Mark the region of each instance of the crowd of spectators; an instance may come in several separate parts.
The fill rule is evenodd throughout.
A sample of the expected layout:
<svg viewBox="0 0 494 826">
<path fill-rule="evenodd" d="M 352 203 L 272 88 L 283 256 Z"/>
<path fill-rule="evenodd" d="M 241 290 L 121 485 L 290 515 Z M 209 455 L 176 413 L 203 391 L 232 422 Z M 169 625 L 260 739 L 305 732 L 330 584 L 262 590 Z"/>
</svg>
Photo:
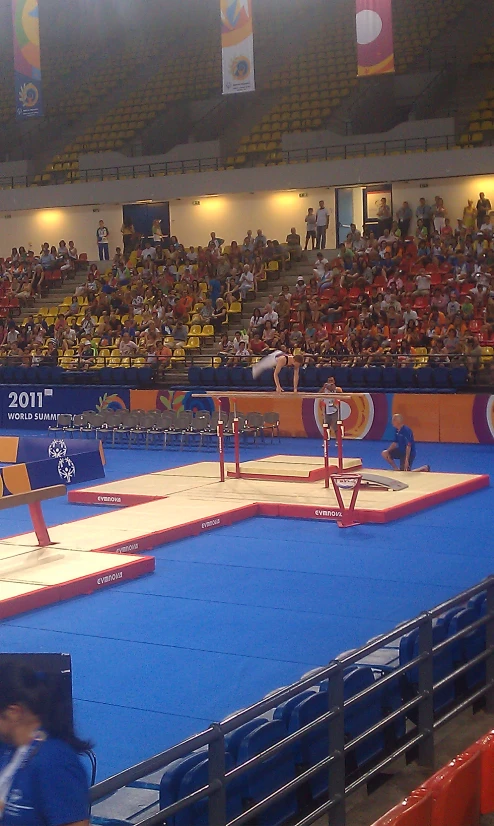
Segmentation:
<svg viewBox="0 0 494 826">
<path fill-rule="evenodd" d="M 220 340 L 217 363 L 246 365 L 274 349 L 305 354 L 306 363 L 341 363 L 347 365 L 378 365 L 420 363 L 465 363 L 471 375 L 488 363 L 494 349 L 494 213 L 482 192 L 476 205 L 470 200 L 453 228 L 441 196 L 430 207 L 423 198 L 414 211 L 405 201 L 393 217 L 387 203 L 383 203 L 377 231 L 352 225 L 335 258 L 328 260 L 324 250 L 318 250 L 311 275 L 299 275 L 289 287 L 285 273 L 304 257 L 300 236 L 292 226 L 283 244 L 268 238 L 261 229 L 247 232 L 242 243 L 233 240 L 229 245 L 212 231 L 206 246 L 184 248 L 177 238 L 141 240 L 137 248 L 117 249 L 105 272 L 91 264 L 86 279 L 60 307 L 47 315 L 33 314 L 23 320 L 10 318 L 0 321 L 0 354 L 26 366 L 57 363 L 67 369 L 84 370 L 106 365 L 139 363 L 153 366 L 159 374 L 190 352 L 197 353 L 205 341 Z M 55 251 L 45 244 L 38 260 L 21 248 L 2 264 L 2 283 L 19 297 L 19 285 L 29 272 L 32 294 L 39 295 L 47 268 L 76 267 L 77 253 L 73 244 L 61 243 Z M 246 320 L 243 304 L 249 298 L 257 304 Z"/>
<path fill-rule="evenodd" d="M 395 221 L 384 197 L 381 202 L 377 231 L 365 229 L 361 232 L 353 224 L 335 259 L 327 260 L 324 251 L 318 251 L 311 277 L 298 277 L 292 289 L 282 283 L 279 293 L 270 295 L 254 309 L 247 329 L 237 331 L 231 341 L 224 335 L 219 356 L 227 365 L 244 364 L 274 349 L 305 354 L 307 363 L 330 364 L 337 363 L 348 366 L 466 364 L 471 376 L 476 375 L 482 366 L 492 370 L 494 351 L 494 217 L 489 200 L 481 192 L 477 204 L 470 200 L 453 228 L 442 197 L 437 196 L 432 207 L 422 198 L 414 212 L 406 201 L 398 208 Z M 415 217 L 415 229 L 409 232 Z"/>
<path fill-rule="evenodd" d="M 189 333 L 211 327 L 211 338 L 222 332 L 230 312 L 238 310 L 249 292 L 255 293 L 268 268 L 284 269 L 290 266 L 290 253 L 277 242 L 267 239 L 260 228 L 255 235 L 249 229 L 242 245 L 234 243 L 224 250 L 224 241 L 212 231 L 207 246 L 185 248 L 175 236 L 160 244 L 160 239 L 140 239 L 136 245 L 128 243 L 126 252 L 117 246 L 113 259 L 102 272 L 95 263 L 89 267 L 85 282 L 75 287 L 73 295 L 64 300 L 64 304 L 45 313 L 32 313 L 23 319 L 7 316 L 0 320 L 0 354 L 12 364 L 27 366 L 58 364 L 68 370 L 85 370 L 105 366 L 144 364 L 152 366 L 158 374 L 170 366 L 174 356 L 177 360 L 185 355 L 184 348 L 199 349 L 200 345 Z M 45 244 L 38 259 L 20 247 L 4 262 L 2 272 L 6 293 L 16 295 L 26 308 L 43 295 L 43 282 L 47 272 L 57 269 L 61 282 L 77 264 L 77 251 L 72 243 L 67 248 L 62 241 L 57 249 Z M 28 281 L 31 287 L 24 300 L 18 286 Z"/>
<path fill-rule="evenodd" d="M 6 304 L 13 307 L 24 307 L 32 304 L 47 293 L 50 283 L 55 281 L 63 283 L 66 277 L 76 274 L 79 263 L 78 252 L 73 241 L 66 242 L 62 239 L 57 246 L 52 246 L 46 241 L 37 255 L 33 250 L 26 250 L 24 246 L 13 247 L 9 256 L 4 259 L 0 259 L 0 288 L 1 296 L 9 300 Z"/>
</svg>

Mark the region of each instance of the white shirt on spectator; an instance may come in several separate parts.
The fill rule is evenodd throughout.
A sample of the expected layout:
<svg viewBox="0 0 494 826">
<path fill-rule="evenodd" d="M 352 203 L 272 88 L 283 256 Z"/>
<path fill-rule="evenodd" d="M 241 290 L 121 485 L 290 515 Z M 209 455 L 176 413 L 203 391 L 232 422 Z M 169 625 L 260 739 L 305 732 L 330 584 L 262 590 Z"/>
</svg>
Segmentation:
<svg viewBox="0 0 494 826">
<path fill-rule="evenodd" d="M 329 260 L 324 257 L 321 259 L 317 258 L 315 263 L 314 270 L 316 277 L 322 277 L 325 267 Z"/>
<path fill-rule="evenodd" d="M 425 273 L 420 273 L 422 274 L 417 275 L 416 280 L 417 289 L 421 291 L 429 290 L 431 280 L 431 276 Z"/>
<path fill-rule="evenodd" d="M 316 213 L 316 222 L 317 226 L 322 227 L 326 227 L 328 223 L 329 219 L 329 213 L 326 207 L 319 207 Z"/>
<path fill-rule="evenodd" d="M 150 248 L 145 248 L 142 253 L 142 259 L 145 260 L 149 258 L 152 260 L 156 260 L 156 248 L 154 247 L 148 247 Z"/>
<path fill-rule="evenodd" d="M 405 326 L 406 328 L 406 326 L 410 320 L 417 321 L 418 319 L 418 315 L 416 311 L 412 309 L 409 311 L 405 311 L 403 314 L 403 321 Z"/>
<path fill-rule="evenodd" d="M 277 326 L 279 318 L 277 313 L 276 312 L 272 310 L 272 311 L 265 314 L 262 318 L 262 323 L 266 323 L 265 322 L 270 320 L 273 326 Z"/>
</svg>

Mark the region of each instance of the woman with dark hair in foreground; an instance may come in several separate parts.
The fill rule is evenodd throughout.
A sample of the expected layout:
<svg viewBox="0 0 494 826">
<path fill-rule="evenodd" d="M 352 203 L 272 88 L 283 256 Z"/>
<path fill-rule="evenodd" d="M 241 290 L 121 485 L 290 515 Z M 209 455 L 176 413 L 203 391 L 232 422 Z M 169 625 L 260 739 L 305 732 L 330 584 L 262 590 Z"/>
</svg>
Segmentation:
<svg viewBox="0 0 494 826">
<path fill-rule="evenodd" d="M 48 676 L 38 675 L 31 669 L 13 664 L 0 665 L 0 825 L 8 826 L 89 826 L 89 800 L 88 781 L 79 755 L 90 749 L 90 744 L 78 739 L 73 729 L 71 716 L 57 696 Z"/>
</svg>

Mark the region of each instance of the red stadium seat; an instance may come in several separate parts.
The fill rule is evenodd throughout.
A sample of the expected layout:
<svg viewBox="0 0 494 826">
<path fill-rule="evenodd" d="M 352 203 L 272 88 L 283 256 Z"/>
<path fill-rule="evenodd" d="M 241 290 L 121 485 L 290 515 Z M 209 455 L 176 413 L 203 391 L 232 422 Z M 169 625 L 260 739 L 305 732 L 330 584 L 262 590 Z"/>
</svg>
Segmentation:
<svg viewBox="0 0 494 826">
<path fill-rule="evenodd" d="M 473 748 L 478 747 L 481 753 L 481 814 L 484 815 L 494 812 L 494 785 L 493 781 L 494 775 L 494 732 L 493 730 L 476 742 Z"/>
<path fill-rule="evenodd" d="M 480 822 L 481 778 L 481 754 L 479 749 L 473 752 L 460 755 L 436 773 L 422 785 L 422 789 L 431 793 L 434 801 L 431 826 L 477 826 Z"/>
<path fill-rule="evenodd" d="M 419 789 L 413 792 L 401 803 L 372 824 L 372 826 L 431 826 L 432 822 L 432 818 L 433 798 L 432 794 Z"/>
</svg>

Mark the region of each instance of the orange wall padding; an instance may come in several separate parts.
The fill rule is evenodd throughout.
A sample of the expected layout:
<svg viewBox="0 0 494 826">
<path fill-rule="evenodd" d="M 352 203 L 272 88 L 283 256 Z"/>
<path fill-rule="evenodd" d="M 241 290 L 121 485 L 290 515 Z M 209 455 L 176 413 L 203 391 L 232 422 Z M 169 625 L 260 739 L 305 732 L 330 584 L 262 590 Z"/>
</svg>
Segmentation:
<svg viewBox="0 0 494 826">
<path fill-rule="evenodd" d="M 440 421 L 439 432 L 437 441 L 453 443 L 479 443 L 474 427 L 472 412 L 473 397 L 469 394 L 459 395 L 441 395 L 437 396 L 440 403 Z"/>
<path fill-rule="evenodd" d="M 440 421 L 441 411 L 440 402 L 443 397 L 438 394 L 433 395 L 397 394 L 393 396 L 392 413 L 400 413 L 409 427 L 413 430 L 416 441 L 429 442 L 438 442 L 440 433 Z"/>
</svg>

